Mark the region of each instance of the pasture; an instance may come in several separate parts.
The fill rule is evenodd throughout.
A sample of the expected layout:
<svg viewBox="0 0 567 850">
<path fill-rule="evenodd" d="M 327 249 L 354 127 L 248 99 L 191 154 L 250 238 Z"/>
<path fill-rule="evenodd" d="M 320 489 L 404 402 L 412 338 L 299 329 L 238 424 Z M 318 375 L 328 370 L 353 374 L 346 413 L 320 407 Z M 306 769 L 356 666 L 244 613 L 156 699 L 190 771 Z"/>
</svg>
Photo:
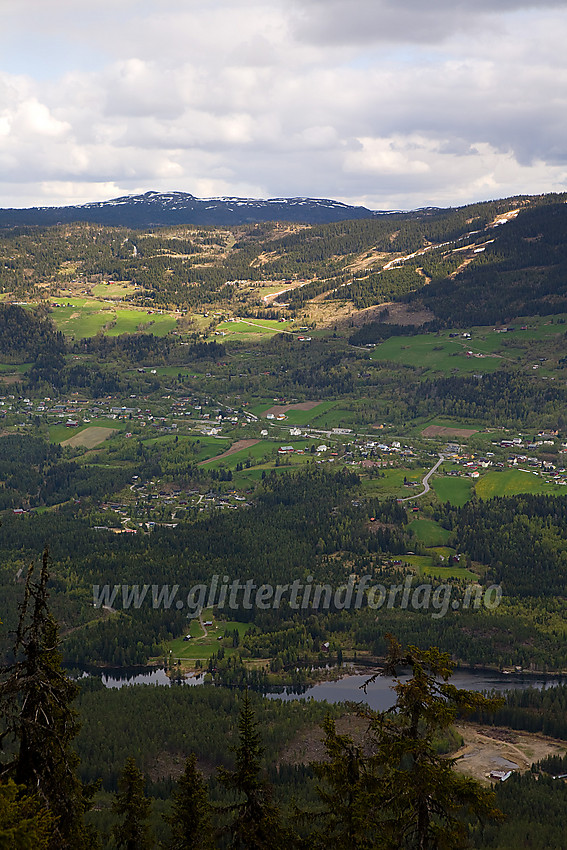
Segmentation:
<svg viewBox="0 0 567 850">
<path fill-rule="evenodd" d="M 387 361 L 416 368 L 423 368 L 432 373 L 449 374 L 453 372 L 475 373 L 493 372 L 502 366 L 500 357 L 489 356 L 483 357 L 467 356 L 466 351 L 475 349 L 468 341 L 457 339 L 449 339 L 447 335 L 426 334 L 413 337 L 392 337 L 376 347 L 371 356 L 372 361 Z"/>
<path fill-rule="evenodd" d="M 97 426 L 89 426 L 81 430 L 70 437 L 59 443 L 63 446 L 79 447 L 79 446 L 91 449 L 97 446 L 117 433 L 117 429 Z"/>
<path fill-rule="evenodd" d="M 121 300 L 135 293 L 137 289 L 135 285 L 127 283 L 113 282 L 103 283 L 94 285 L 90 290 L 95 297 L 113 300 Z"/>
<path fill-rule="evenodd" d="M 521 469 L 506 469 L 501 471 L 490 471 L 476 482 L 475 489 L 478 496 L 484 499 L 488 499 L 498 496 L 512 496 L 524 493 L 554 495 L 567 495 L 567 487 L 563 485 L 548 483 L 546 479 L 530 470 L 525 471 Z"/>
<path fill-rule="evenodd" d="M 432 478 L 432 488 L 440 502 L 444 503 L 448 502 L 455 507 L 461 507 L 470 499 L 473 485 L 473 479 L 457 477 L 439 476 L 437 475 Z"/>
<path fill-rule="evenodd" d="M 232 321 L 222 321 L 216 328 L 216 332 L 224 335 L 224 339 L 231 340 L 236 340 L 244 338 L 270 337 L 278 333 L 289 332 L 289 327 L 291 323 L 288 321 L 281 322 L 277 320 L 259 319 L 240 319 Z"/>
<path fill-rule="evenodd" d="M 205 627 L 207 632 L 206 637 L 197 617 L 195 617 L 188 621 L 188 627 L 184 635 L 191 635 L 190 640 L 184 641 L 182 636 L 167 643 L 166 647 L 167 653 L 171 661 L 185 661 L 191 664 L 198 660 L 202 662 L 208 661 L 214 653 L 218 652 L 219 647 L 226 631 L 232 632 L 237 629 L 241 640 L 250 624 L 233 621 L 225 621 L 216 619 L 210 608 L 202 611 L 202 619 L 206 622 L 212 620 L 214 625 Z M 230 645 L 225 648 L 225 655 L 230 655 L 238 651 Z"/>
<path fill-rule="evenodd" d="M 424 519 L 415 519 L 408 526 L 408 530 L 415 536 L 418 541 L 428 547 L 442 546 L 447 543 L 451 535 L 450 531 L 444 528 L 434 520 Z"/>
<path fill-rule="evenodd" d="M 155 311 L 130 308 L 116 308 L 113 304 L 93 298 L 66 298 L 53 299 L 51 307 L 51 316 L 56 327 L 67 336 L 77 339 L 91 337 L 102 331 L 110 336 L 117 336 L 126 333 L 134 333 L 142 331 L 159 336 L 164 336 L 177 325 L 177 320 L 173 315 L 156 313 Z"/>
<path fill-rule="evenodd" d="M 276 416 L 282 414 L 286 416 L 286 425 L 304 426 L 317 423 L 317 427 L 336 427 L 336 425 L 330 425 L 325 423 L 343 421 L 343 411 L 334 416 L 330 413 L 337 407 L 338 401 L 321 401 L 302 402 L 291 404 L 274 404 L 273 401 L 253 406 L 250 410 L 261 419 L 265 419 L 268 413 L 272 413 Z"/>
<path fill-rule="evenodd" d="M 365 497 L 373 497 L 386 498 L 391 497 L 400 498 L 407 497 L 420 492 L 423 488 L 421 481 L 429 469 L 385 468 L 379 471 L 380 477 L 365 478 L 361 482 L 361 487 Z M 404 486 L 404 479 L 418 482 L 415 487 Z M 419 507 L 419 499 L 414 504 Z"/>
<path fill-rule="evenodd" d="M 109 433 L 111 431 L 115 433 L 125 429 L 125 423 L 117 420 L 107 419 L 95 419 L 88 423 L 84 423 L 76 427 L 67 427 L 63 424 L 54 424 L 49 426 L 49 442 L 75 446 L 83 445 L 89 448 L 93 448 L 85 442 L 77 441 L 77 438 L 86 431 L 97 432 L 107 432 L 105 437 L 98 441 L 95 445 L 114 435 Z M 89 436 L 85 439 L 89 440 Z"/>
</svg>

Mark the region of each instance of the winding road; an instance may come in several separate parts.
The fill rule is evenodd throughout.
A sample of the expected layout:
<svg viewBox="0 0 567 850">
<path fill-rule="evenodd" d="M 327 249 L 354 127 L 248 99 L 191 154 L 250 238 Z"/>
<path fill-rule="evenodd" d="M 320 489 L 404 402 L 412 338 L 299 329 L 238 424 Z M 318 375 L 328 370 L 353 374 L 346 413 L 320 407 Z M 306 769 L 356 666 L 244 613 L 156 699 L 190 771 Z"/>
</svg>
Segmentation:
<svg viewBox="0 0 567 850">
<path fill-rule="evenodd" d="M 438 468 L 442 464 L 445 459 L 444 455 L 440 454 L 439 459 L 436 463 L 423 478 L 422 482 L 424 489 L 420 493 L 407 497 L 402 498 L 397 501 L 401 502 L 410 501 L 420 497 L 424 495 L 430 491 L 429 480 L 432 475 Z"/>
</svg>

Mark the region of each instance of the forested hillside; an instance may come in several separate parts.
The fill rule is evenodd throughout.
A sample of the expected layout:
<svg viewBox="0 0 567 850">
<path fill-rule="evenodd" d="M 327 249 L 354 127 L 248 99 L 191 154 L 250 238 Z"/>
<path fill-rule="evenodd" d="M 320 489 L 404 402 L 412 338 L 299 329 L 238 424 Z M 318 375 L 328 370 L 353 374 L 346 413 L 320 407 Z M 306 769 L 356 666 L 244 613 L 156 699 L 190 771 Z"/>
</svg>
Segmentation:
<svg viewBox="0 0 567 850">
<path fill-rule="evenodd" d="M 496 802 L 475 786 L 463 786 L 441 754 L 516 745 L 514 735 L 544 733 L 558 739 L 520 742 L 538 763 L 528 776 L 526 756 L 495 795 L 508 820 L 479 824 L 452 809 L 434 825 L 452 830 L 446 847 L 517 848 L 524 833 L 534 850 L 555 850 L 562 827 L 561 781 L 547 778 L 563 768 L 567 618 L 567 310 L 564 267 L 565 197 L 543 196 L 313 225 L 286 222 L 142 229 L 85 224 L 11 228 L 0 231 L 0 621 L 0 693 L 12 742 L 2 754 L 0 773 L 0 846 L 5 813 L 10 830 L 28 812 L 39 846 L 53 825 L 31 787 L 27 755 L 15 774 L 11 760 L 30 721 L 22 689 L 38 679 L 24 659 L 30 650 L 50 687 L 30 688 L 35 718 L 57 690 L 61 714 L 33 740 L 41 747 L 57 729 L 57 747 L 40 750 L 69 799 L 56 817 L 80 824 L 73 850 L 88 847 L 87 831 L 95 825 L 109 850 L 119 846 L 131 791 L 143 814 L 140 835 L 173 842 L 175 812 L 201 811 L 203 846 L 224 848 L 242 799 L 235 794 L 240 734 L 258 743 L 253 789 L 261 788 L 274 846 L 350 847 L 412 846 L 400 813 L 412 805 L 405 784 L 384 801 L 377 790 L 395 752 L 400 767 L 414 763 L 393 714 L 375 715 L 370 742 L 360 727 L 360 708 L 286 701 L 355 669 L 376 673 L 396 643 L 412 647 L 404 665 L 420 674 L 431 663 L 443 678 L 453 663 L 500 685 L 552 682 L 558 686 L 509 693 L 501 707 L 471 695 L 456 699 L 474 709 L 474 745 L 447 722 L 448 687 L 433 719 L 428 715 L 410 729 L 428 729 L 427 757 L 453 789 L 474 788 L 473 799 Z M 79 734 L 70 704 L 77 689 L 61 669 L 58 655 L 81 686 L 77 704 L 83 728 Z M 152 688 L 125 685 L 136 672 L 168 683 Z M 345 838 L 345 824 L 353 825 L 349 800 L 356 807 L 357 839 Z M 471 769 L 486 784 L 493 769 L 481 762 Z M 88 784 L 102 779 L 91 813 Z M 206 830 L 216 812 L 225 837 Z M 437 675 L 420 679 L 420 689 L 438 688 Z M 72 740 L 82 762 L 65 761 Z M 124 689 L 106 688 L 110 670 Z M 530 796 L 542 810 L 530 814 Z M 20 791 L 3 778 L 17 777 Z"/>
<path fill-rule="evenodd" d="M 358 309 L 402 298 L 427 307 L 441 322 L 454 324 L 510 321 L 514 316 L 565 312 L 565 294 L 562 288 L 564 258 L 565 206 L 562 196 L 514 198 L 448 210 L 432 209 L 317 225 L 265 223 L 224 227 L 190 225 L 146 230 L 90 224 L 66 224 L 49 228 L 5 227 L 0 234 L 0 288 L 19 297 L 43 298 L 72 284 L 86 290 L 104 280 L 122 281 L 135 287 L 127 299 L 138 305 L 200 309 L 218 304 L 244 313 L 267 306 L 251 298 L 244 285 L 276 280 L 284 285 L 302 282 L 301 288 L 290 289 L 285 303 L 291 316 L 310 306 L 314 298 L 345 302 Z"/>
</svg>

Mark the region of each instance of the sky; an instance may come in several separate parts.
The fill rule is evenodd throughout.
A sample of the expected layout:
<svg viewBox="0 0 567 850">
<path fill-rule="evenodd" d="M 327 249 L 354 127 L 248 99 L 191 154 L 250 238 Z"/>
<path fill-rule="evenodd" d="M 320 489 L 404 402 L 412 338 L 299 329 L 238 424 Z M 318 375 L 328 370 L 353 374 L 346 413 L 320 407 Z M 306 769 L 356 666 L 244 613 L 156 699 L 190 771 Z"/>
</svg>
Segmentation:
<svg viewBox="0 0 567 850">
<path fill-rule="evenodd" d="M 54 206 L 85 203 L 153 190 L 190 192 L 198 197 L 235 196 L 261 198 L 288 197 L 330 198 L 381 210 L 457 205 L 520 194 L 567 190 L 567 0 L 213 0 L 0 0 L 0 207 Z"/>
</svg>

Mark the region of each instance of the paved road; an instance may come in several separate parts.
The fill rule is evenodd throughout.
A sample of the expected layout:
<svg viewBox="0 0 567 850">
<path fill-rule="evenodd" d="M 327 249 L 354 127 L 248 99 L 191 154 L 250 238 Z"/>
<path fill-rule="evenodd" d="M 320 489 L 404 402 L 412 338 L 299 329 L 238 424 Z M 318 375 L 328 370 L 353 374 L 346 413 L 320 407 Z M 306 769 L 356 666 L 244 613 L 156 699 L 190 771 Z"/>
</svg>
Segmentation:
<svg viewBox="0 0 567 850">
<path fill-rule="evenodd" d="M 439 459 L 429 472 L 423 478 L 422 482 L 424 489 L 420 493 L 407 497 L 400 499 L 401 502 L 410 501 L 420 497 L 424 495 L 430 491 L 429 480 L 431 476 L 445 460 L 444 455 L 440 455 Z"/>
</svg>

